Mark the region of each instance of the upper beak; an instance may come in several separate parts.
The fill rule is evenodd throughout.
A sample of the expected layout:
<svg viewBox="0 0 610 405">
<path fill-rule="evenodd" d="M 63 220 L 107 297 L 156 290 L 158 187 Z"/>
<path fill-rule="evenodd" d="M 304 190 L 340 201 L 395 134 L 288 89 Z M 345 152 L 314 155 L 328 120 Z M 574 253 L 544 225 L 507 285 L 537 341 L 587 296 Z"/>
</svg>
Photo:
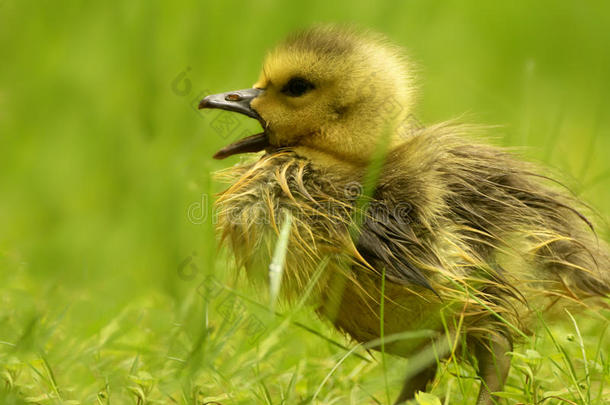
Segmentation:
<svg viewBox="0 0 610 405">
<path fill-rule="evenodd" d="M 256 111 L 251 108 L 251 101 L 262 93 L 263 89 L 251 88 L 206 96 L 205 98 L 201 100 L 198 106 L 199 109 L 210 108 L 214 108 L 237 112 L 256 119 L 260 121 L 262 120 Z"/>
<path fill-rule="evenodd" d="M 255 110 L 251 106 L 251 101 L 260 95 L 264 90 L 255 88 L 251 88 L 212 95 L 207 96 L 201 100 L 198 106 L 199 109 L 210 108 L 220 109 L 237 112 L 258 120 L 265 129 L 266 125 L 265 122 Z M 249 152 L 257 152 L 263 150 L 269 146 L 268 138 L 265 131 L 245 138 L 227 146 L 216 153 L 213 158 L 219 159 L 223 159 L 234 154 Z"/>
</svg>

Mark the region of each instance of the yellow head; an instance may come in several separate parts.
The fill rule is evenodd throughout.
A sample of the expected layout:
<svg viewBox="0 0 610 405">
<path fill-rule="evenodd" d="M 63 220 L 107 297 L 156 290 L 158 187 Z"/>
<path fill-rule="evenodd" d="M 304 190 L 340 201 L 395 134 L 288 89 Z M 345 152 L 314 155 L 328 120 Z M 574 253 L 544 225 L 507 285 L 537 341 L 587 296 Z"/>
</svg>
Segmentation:
<svg viewBox="0 0 610 405">
<path fill-rule="evenodd" d="M 205 97 L 200 104 L 200 108 L 220 108 L 241 112 L 259 119 L 264 127 L 264 132 L 223 149 L 217 157 L 224 157 L 231 154 L 265 149 L 270 150 L 289 147 L 303 147 L 326 153 L 340 159 L 354 162 L 367 161 L 381 136 L 387 133 L 397 136 L 396 128 L 410 113 L 413 91 L 407 63 L 397 47 L 391 45 L 381 36 L 333 26 L 318 26 L 291 36 L 267 55 L 259 78 L 252 89 Z"/>
</svg>

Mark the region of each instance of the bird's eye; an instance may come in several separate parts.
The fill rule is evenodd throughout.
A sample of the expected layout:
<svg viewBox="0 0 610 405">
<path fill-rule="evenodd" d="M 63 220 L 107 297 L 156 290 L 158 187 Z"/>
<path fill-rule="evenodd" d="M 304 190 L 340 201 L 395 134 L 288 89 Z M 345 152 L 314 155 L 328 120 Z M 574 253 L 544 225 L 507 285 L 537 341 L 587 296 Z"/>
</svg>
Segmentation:
<svg viewBox="0 0 610 405">
<path fill-rule="evenodd" d="M 302 78 L 293 78 L 288 81 L 284 86 L 281 91 L 282 93 L 292 97 L 298 97 L 315 88 L 315 86 L 310 82 Z"/>
</svg>

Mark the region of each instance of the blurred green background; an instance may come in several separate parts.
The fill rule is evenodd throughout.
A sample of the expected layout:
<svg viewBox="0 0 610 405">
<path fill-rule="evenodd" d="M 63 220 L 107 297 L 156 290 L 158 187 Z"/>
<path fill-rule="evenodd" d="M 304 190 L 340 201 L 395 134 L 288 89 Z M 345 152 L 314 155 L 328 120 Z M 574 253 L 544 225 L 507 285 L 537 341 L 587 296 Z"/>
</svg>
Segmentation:
<svg viewBox="0 0 610 405">
<path fill-rule="evenodd" d="M 498 144 L 525 147 L 524 155 L 553 167 L 573 190 L 600 212 L 600 234 L 607 236 L 610 207 L 610 2 L 602 1 L 477 2 L 473 1 L 236 1 L 144 1 L 112 2 L 0 0 L 0 352 L 4 401 L 54 403 L 64 400 L 127 403 L 146 401 L 197 403 L 195 397 L 219 396 L 227 403 L 248 403 L 247 395 L 267 390 L 272 403 L 280 403 L 272 388 L 258 386 L 265 378 L 295 380 L 294 397 L 309 397 L 332 366 L 326 359 L 342 350 L 301 329 L 288 326 L 263 338 L 271 346 L 261 355 L 260 344 L 214 351 L 208 346 L 214 329 L 218 341 L 229 342 L 240 334 L 220 332 L 227 321 L 200 291 L 213 285 L 237 285 L 247 312 L 257 310 L 246 299 L 264 302 L 266 298 L 235 281 L 227 257 L 217 253 L 210 202 L 221 187 L 210 174 L 239 160 L 213 161 L 210 155 L 231 140 L 257 129 L 249 119 L 216 111 L 198 112 L 194 107 L 203 94 L 250 87 L 256 79 L 265 51 L 288 33 L 316 22 L 348 22 L 383 32 L 404 48 L 418 67 L 419 98 L 415 116 L 426 125 L 465 114 L 464 121 L 501 126 L 490 131 Z M 333 340 L 349 343 L 306 311 L 298 316 Z M 332 396 L 342 393 L 340 378 L 329 383 L 322 392 Z M 268 377 L 251 380 L 245 376 L 244 363 Z M 270 352 L 280 353 L 282 360 L 266 358 Z M 222 391 L 246 391 L 232 398 Z M 379 387 L 374 378 L 361 384 Z"/>
</svg>

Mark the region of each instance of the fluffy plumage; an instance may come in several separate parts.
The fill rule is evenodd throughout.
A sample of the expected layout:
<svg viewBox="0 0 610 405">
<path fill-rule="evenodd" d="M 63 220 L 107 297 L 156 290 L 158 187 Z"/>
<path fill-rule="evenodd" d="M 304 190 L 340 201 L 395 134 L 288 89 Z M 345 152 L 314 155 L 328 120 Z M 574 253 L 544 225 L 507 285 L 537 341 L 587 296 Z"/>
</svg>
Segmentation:
<svg viewBox="0 0 610 405">
<path fill-rule="evenodd" d="M 476 140 L 476 128 L 448 122 L 423 128 L 408 125 L 414 95 L 409 65 L 398 49 L 380 36 L 325 26 L 295 34 L 268 55 L 256 87 L 264 90 L 250 105 L 261 117 L 269 144 L 263 157 L 228 169 L 223 175 L 232 185 L 217 198 L 218 226 L 238 261 L 253 279 L 264 279 L 285 213 L 293 215 L 283 288 L 287 298 L 297 296 L 312 279 L 316 278 L 314 301 L 320 313 L 359 342 L 379 339 L 382 275 L 386 276 L 384 330 L 385 335 L 420 329 L 459 334 L 474 345 L 483 382 L 478 404 L 492 403 L 490 392 L 501 389 L 509 367 L 504 355 L 515 339 L 528 334 L 538 311 L 549 312 L 569 306 L 605 305 L 604 298 L 610 294 L 610 261 L 607 245 L 596 237 L 580 203 L 531 164 L 525 163 L 508 151 Z M 431 340 L 427 338 L 390 342 L 385 350 L 407 357 Z M 304 78 L 313 87 L 300 96 L 286 96 L 285 87 L 293 78 Z M 409 398 L 433 373 L 424 369 L 417 384 L 407 381 L 398 401 Z M 371 163 L 380 144 L 386 146 L 378 176 L 371 177 Z"/>
</svg>

